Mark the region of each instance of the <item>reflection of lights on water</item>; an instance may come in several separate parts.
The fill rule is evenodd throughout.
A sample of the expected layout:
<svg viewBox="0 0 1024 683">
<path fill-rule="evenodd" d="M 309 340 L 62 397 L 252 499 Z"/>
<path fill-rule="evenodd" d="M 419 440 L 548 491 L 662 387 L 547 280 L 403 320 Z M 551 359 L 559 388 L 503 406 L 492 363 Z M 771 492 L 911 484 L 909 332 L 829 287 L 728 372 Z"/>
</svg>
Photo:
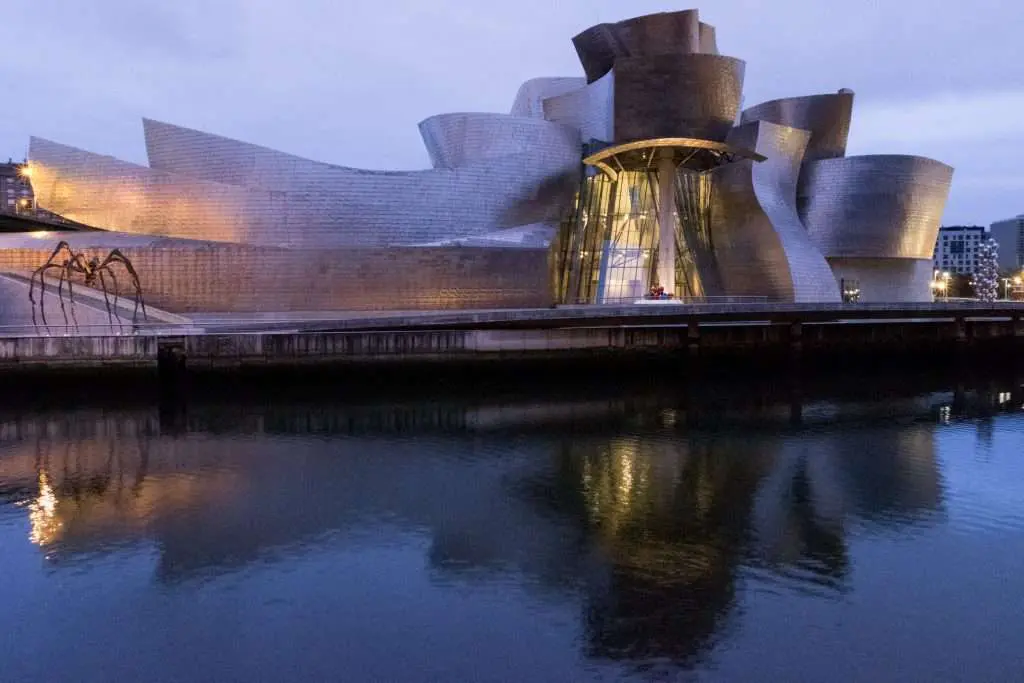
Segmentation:
<svg viewBox="0 0 1024 683">
<path fill-rule="evenodd" d="M 619 499 L 620 503 L 629 501 L 633 490 L 634 482 L 634 471 L 636 454 L 634 450 L 628 451 L 620 451 L 618 454 L 618 467 L 621 474 L 618 486 Z"/>
<path fill-rule="evenodd" d="M 949 424 L 951 419 L 951 406 L 942 406 L 939 410 L 939 420 L 941 424 Z"/>
<path fill-rule="evenodd" d="M 998 402 L 1000 406 L 1006 405 L 1008 403 L 1012 400 L 1012 394 L 1009 392 L 1001 392 L 998 396 Z"/>
<path fill-rule="evenodd" d="M 38 546 L 46 545 L 53 540 L 61 525 L 56 515 L 58 501 L 50 484 L 46 472 L 39 472 L 39 494 L 30 506 L 30 541 Z"/>
</svg>

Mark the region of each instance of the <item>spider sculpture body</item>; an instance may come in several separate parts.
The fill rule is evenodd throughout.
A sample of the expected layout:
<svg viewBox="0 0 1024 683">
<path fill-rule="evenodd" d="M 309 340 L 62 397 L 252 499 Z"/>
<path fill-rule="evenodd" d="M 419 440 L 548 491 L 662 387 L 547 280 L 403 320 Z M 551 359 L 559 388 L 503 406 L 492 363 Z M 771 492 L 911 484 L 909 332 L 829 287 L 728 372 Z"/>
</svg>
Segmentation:
<svg viewBox="0 0 1024 683">
<path fill-rule="evenodd" d="M 78 324 L 75 313 L 73 283 L 77 277 L 85 285 L 102 291 L 110 324 L 121 320 L 116 308 L 121 295 L 120 286 L 115 267 L 120 266 L 127 275 L 134 292 L 134 307 L 132 323 L 136 323 L 141 308 L 143 319 L 147 317 L 140 280 L 130 260 L 118 249 L 111 250 L 102 260 L 96 257 L 88 258 L 81 252 L 75 252 L 66 241 L 60 241 L 45 263 L 34 271 L 30 281 L 29 298 L 32 305 L 33 324 L 38 326 L 36 315 L 37 304 L 43 326 L 47 325 L 45 306 L 46 284 L 44 278 L 49 275 L 58 277 L 57 296 L 64 319 L 65 327 L 69 325 L 68 308 L 76 328 Z M 39 301 L 34 298 L 37 278 L 39 287 Z M 65 305 L 64 295 L 66 285 L 69 305 Z"/>
</svg>

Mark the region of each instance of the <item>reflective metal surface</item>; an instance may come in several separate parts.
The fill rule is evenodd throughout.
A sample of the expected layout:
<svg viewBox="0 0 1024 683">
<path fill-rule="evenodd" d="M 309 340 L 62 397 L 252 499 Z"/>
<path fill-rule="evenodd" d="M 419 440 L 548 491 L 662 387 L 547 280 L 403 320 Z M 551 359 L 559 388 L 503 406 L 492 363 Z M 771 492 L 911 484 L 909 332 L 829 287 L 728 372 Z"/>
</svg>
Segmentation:
<svg viewBox="0 0 1024 683">
<path fill-rule="evenodd" d="M 715 26 L 701 22 L 699 26 L 700 46 L 700 52 L 704 54 L 709 54 L 716 55 L 720 53 L 717 46 L 717 32 Z"/>
<path fill-rule="evenodd" d="M 582 88 L 587 85 L 586 79 L 577 77 L 542 77 L 528 80 L 519 88 L 510 112 L 513 116 L 537 118 L 545 118 L 544 101 Z"/>
<path fill-rule="evenodd" d="M 1010 681 L 1018 677 L 1024 618 L 1017 602 L 1024 507 L 1024 397 L 1019 380 L 932 380 L 791 387 L 756 384 L 635 389 L 589 387 L 584 397 L 576 393 L 366 398 L 255 392 L 249 398 L 191 403 L 184 412 L 99 398 L 64 407 L 27 404 L 0 408 L 0 621 L 5 681 L 40 681 L 494 681 L 835 680 L 877 683 L 916 681 Z"/>
<path fill-rule="evenodd" d="M 150 167 L 140 166 L 33 137 L 30 149 L 34 185 L 40 206 L 69 218 L 112 231 L 260 245 L 294 247 L 411 245 L 478 236 L 508 228 L 541 223 L 557 224 L 568 210 L 579 173 L 580 141 L 577 130 L 534 118 L 495 114 L 464 114 L 430 118 L 422 124 L 425 140 L 440 169 L 406 172 L 375 172 L 329 165 L 228 138 L 149 120 L 143 121 Z"/>
<path fill-rule="evenodd" d="M 593 82 L 612 70 L 620 59 L 634 57 L 645 57 L 670 54 L 690 54 L 702 52 L 702 46 L 708 44 L 708 34 L 705 28 L 703 44 L 698 10 L 692 9 L 674 12 L 665 12 L 637 17 L 619 22 L 595 25 L 573 38 L 573 42 L 589 82 Z"/>
<path fill-rule="evenodd" d="M 934 160 L 921 157 L 892 155 L 872 155 L 815 161 L 805 166 L 798 191 L 798 209 L 812 239 L 827 257 L 847 257 L 931 259 L 953 174 L 953 168 Z"/>
<path fill-rule="evenodd" d="M 576 90 L 545 99 L 543 103 L 544 115 L 547 120 L 571 126 L 580 131 L 581 137 L 586 143 L 592 140 L 608 142 L 615 140 L 614 125 L 614 102 L 615 72 L 611 71 L 599 79 Z"/>
<path fill-rule="evenodd" d="M 697 54 L 659 54 L 650 56 L 617 59 L 615 66 L 614 122 L 615 142 L 621 142 L 664 137 L 686 137 L 723 141 L 739 115 L 746 63 L 732 57 Z"/>
<path fill-rule="evenodd" d="M 767 160 L 758 163 L 744 162 L 727 165 L 713 172 L 715 194 L 712 209 L 712 236 L 726 295 L 743 295 L 762 294 L 778 300 L 802 302 L 838 302 L 840 298 L 837 282 L 823 255 L 810 240 L 797 212 L 796 201 L 798 174 L 810 134 L 806 131 L 759 121 L 733 129 L 729 141 L 755 150 Z"/>
<path fill-rule="evenodd" d="M 838 93 L 787 98 L 769 101 L 744 110 L 741 116 L 741 124 L 757 121 L 763 121 L 808 131 L 811 135 L 804 157 L 806 161 L 845 156 L 855 94 L 851 91 L 845 90 Z"/>
</svg>

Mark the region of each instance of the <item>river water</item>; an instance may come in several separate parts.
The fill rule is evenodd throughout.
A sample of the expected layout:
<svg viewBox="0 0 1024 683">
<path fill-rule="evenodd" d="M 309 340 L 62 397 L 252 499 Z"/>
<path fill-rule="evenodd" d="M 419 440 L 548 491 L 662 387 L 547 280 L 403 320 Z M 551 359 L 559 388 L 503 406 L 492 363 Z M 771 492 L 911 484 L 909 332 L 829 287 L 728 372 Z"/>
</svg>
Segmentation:
<svg viewBox="0 0 1024 683">
<path fill-rule="evenodd" d="M 1006 378 L 805 387 L 764 385 L 543 392 L 420 393 L 419 398 L 250 395 L 165 408 L 142 401 L 5 406 L 0 413 L 0 681 L 587 681 L 591 680 L 808 681 L 1024 681 L 1024 396 L 1021 379 Z"/>
</svg>

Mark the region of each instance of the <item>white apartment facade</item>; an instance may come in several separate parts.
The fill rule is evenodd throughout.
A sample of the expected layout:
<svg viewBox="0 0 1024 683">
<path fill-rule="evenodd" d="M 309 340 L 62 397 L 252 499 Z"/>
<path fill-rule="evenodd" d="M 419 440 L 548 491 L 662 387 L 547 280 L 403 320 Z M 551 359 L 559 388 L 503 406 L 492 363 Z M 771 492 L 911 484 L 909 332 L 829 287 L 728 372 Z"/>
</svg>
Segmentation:
<svg viewBox="0 0 1024 683">
<path fill-rule="evenodd" d="M 933 258 L 933 265 L 935 270 L 953 274 L 976 275 L 979 266 L 978 257 L 980 244 L 987 238 L 987 230 L 981 226 L 951 226 L 941 228 L 938 235 Z"/>
</svg>

